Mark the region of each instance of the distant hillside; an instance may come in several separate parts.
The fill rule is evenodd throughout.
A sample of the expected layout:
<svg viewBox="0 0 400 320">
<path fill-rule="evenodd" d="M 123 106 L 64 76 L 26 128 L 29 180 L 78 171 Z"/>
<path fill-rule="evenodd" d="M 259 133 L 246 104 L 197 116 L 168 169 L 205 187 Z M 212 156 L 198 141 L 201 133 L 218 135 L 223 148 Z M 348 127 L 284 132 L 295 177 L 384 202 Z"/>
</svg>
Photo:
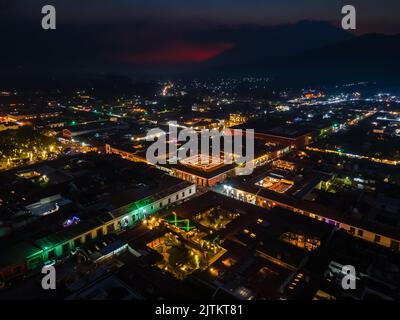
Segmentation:
<svg viewBox="0 0 400 320">
<path fill-rule="evenodd" d="M 278 80 L 297 82 L 318 82 L 322 81 L 327 82 L 341 80 L 381 80 L 391 82 L 397 80 L 400 69 L 400 35 L 389 35 L 369 34 L 345 40 L 335 44 L 327 45 L 317 49 L 307 50 L 301 53 L 272 58 L 266 58 L 248 63 L 234 63 L 217 67 L 212 71 L 228 75 L 268 75 Z"/>
<path fill-rule="evenodd" d="M 262 26 L 254 25 L 233 27 L 231 28 L 225 27 L 215 30 L 215 37 L 219 37 L 225 41 L 229 41 L 235 44 L 234 47 L 224 52 L 207 63 L 214 65 L 221 65 L 235 63 L 257 61 L 261 59 L 280 57 L 319 48 L 323 46 L 340 42 L 346 40 L 351 39 L 353 35 L 326 22 L 314 21 L 302 21 L 295 24 L 291 24 L 274 26 Z"/>
</svg>

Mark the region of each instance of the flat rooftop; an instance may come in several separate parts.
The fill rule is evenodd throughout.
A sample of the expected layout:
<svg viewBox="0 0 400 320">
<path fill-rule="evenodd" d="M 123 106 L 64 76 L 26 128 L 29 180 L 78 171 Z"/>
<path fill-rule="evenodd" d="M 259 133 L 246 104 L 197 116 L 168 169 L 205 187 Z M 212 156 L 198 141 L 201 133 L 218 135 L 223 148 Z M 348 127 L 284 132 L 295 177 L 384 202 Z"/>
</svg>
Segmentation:
<svg viewBox="0 0 400 320">
<path fill-rule="evenodd" d="M 123 210 L 115 210 L 131 204 L 130 210 L 139 205 L 140 201 L 149 199 L 155 201 L 180 190 L 192 184 L 176 178 L 143 163 L 134 163 L 116 156 L 93 154 L 65 158 L 43 164 L 38 164 L 30 168 L 24 168 L 2 173 L 6 179 L 1 179 L 3 186 L 1 195 L 4 202 L 0 208 L 0 220 L 15 224 L 18 222 L 20 226 L 8 236 L 0 239 L 0 244 L 9 247 L 22 241 L 31 241 L 53 237 L 49 242 L 56 243 L 61 240 L 83 230 L 88 230 L 114 217 L 106 216 L 111 212 L 117 216 L 127 213 Z M 27 211 L 20 212 L 24 207 L 49 196 L 59 195 L 71 202 L 60 208 L 60 210 L 42 217 L 35 217 Z M 42 185 L 28 179 L 16 176 L 17 172 L 33 170 L 41 172 L 41 165 L 47 174 L 51 171 L 63 172 L 70 179 L 55 185 L 50 182 L 46 185 Z M 63 223 L 74 216 L 78 217 L 80 221 L 72 226 L 64 227 Z"/>
<path fill-rule="evenodd" d="M 377 211 L 375 209 L 366 205 L 367 201 L 358 202 L 360 192 L 343 192 L 333 193 L 323 192 L 314 188 L 319 179 L 325 180 L 330 175 L 322 174 L 318 174 L 311 178 L 310 183 L 306 183 L 297 192 L 293 192 L 296 185 L 295 185 L 285 193 L 280 193 L 258 185 L 254 183 L 260 180 L 258 175 L 261 169 L 255 171 L 253 175 L 244 179 L 243 177 L 236 177 L 225 182 L 226 185 L 248 193 L 255 194 L 278 204 L 282 204 L 314 214 L 323 216 L 331 222 L 337 221 L 379 234 L 387 236 L 400 241 L 399 226 L 395 224 L 382 223 L 376 219 L 371 219 L 371 217 L 376 217 L 376 214 L 366 215 L 365 214 L 361 217 L 354 214 L 348 209 L 355 206 L 359 208 L 360 212 L 370 212 L 370 210 Z M 316 192 L 317 196 L 316 201 L 303 199 L 304 194 L 311 191 Z"/>
<path fill-rule="evenodd" d="M 212 234 L 208 237 L 211 241 L 217 240 L 226 251 L 223 256 L 213 263 L 210 268 L 196 275 L 205 281 L 213 283 L 216 281 L 238 298 L 248 299 L 240 294 L 241 290 L 256 298 L 278 298 L 282 295 L 279 292 L 280 288 L 285 286 L 286 281 L 292 276 L 294 271 L 304 263 L 312 250 L 307 249 L 309 244 L 315 246 L 315 250 L 327 242 L 334 229 L 333 226 L 299 215 L 288 210 L 277 207 L 270 209 L 265 209 L 249 204 L 212 192 L 207 192 L 176 207 L 172 210 L 181 218 L 194 220 L 196 216 L 214 208 L 228 211 L 240 215 L 226 225 L 224 229 L 218 231 L 210 228 L 202 227 L 200 232 L 208 232 L 212 229 Z M 291 241 L 292 237 L 297 237 L 295 241 Z"/>
<path fill-rule="evenodd" d="M 254 129 L 255 133 L 258 133 L 267 135 L 276 136 L 293 139 L 309 134 L 314 130 L 309 127 L 305 127 L 300 125 L 290 125 L 284 124 L 277 126 L 273 122 L 266 120 L 254 120 L 244 124 L 233 127 L 232 129 L 243 129 L 241 130 L 250 129 Z"/>
</svg>

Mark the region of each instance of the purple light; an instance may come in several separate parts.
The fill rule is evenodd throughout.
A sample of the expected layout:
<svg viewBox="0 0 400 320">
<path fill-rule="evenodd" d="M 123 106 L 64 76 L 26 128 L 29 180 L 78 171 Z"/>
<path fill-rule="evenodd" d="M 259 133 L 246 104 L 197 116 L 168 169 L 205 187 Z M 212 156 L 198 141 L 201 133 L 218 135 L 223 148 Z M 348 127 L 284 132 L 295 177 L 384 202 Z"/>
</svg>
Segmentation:
<svg viewBox="0 0 400 320">
<path fill-rule="evenodd" d="M 72 218 L 67 220 L 63 223 L 63 227 L 69 227 L 74 224 L 76 224 L 81 220 L 78 217 L 74 216 Z"/>
</svg>

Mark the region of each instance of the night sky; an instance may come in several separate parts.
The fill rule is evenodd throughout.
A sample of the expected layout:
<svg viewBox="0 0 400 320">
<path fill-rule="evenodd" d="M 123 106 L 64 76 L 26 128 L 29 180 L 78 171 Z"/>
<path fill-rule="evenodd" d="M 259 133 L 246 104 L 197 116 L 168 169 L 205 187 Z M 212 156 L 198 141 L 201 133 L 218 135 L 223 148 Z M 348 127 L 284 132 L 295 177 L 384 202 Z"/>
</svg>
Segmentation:
<svg viewBox="0 0 400 320">
<path fill-rule="evenodd" d="M 340 25 L 341 17 L 341 7 L 346 4 L 352 4 L 357 8 L 358 28 L 355 34 L 360 35 L 367 33 L 382 33 L 391 34 L 400 33 L 400 0 L 354 0 L 350 1 L 332 0 L 155 0 L 0 0 L 0 27 L 3 46 L 0 55 L 0 66 L 5 70 L 23 70 L 33 66 L 40 67 L 51 67 L 52 71 L 70 64 L 77 69 L 90 71 L 90 67 L 112 66 L 115 70 L 135 65 L 156 67 L 160 65 L 196 63 L 210 59 L 236 46 L 238 42 L 249 37 L 249 25 L 261 29 L 283 24 L 292 24 L 302 20 L 312 20 L 325 21 L 336 27 Z M 57 10 L 57 30 L 44 32 L 40 27 L 41 17 L 41 7 L 46 4 L 53 4 Z M 263 41 L 262 36 L 258 41 Z"/>
</svg>

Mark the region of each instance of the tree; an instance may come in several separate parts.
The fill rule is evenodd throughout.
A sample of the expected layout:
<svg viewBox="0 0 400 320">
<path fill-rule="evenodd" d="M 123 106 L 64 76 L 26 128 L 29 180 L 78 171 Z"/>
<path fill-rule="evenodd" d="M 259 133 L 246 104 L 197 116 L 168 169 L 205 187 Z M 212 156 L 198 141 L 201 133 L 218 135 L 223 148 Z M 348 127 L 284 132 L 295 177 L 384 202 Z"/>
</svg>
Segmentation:
<svg viewBox="0 0 400 320">
<path fill-rule="evenodd" d="M 188 258 L 188 250 L 183 244 L 179 244 L 181 245 L 174 246 L 170 248 L 168 252 L 169 254 L 169 261 L 168 261 L 171 266 L 175 267 L 180 264 L 181 264 L 187 260 Z"/>
</svg>

